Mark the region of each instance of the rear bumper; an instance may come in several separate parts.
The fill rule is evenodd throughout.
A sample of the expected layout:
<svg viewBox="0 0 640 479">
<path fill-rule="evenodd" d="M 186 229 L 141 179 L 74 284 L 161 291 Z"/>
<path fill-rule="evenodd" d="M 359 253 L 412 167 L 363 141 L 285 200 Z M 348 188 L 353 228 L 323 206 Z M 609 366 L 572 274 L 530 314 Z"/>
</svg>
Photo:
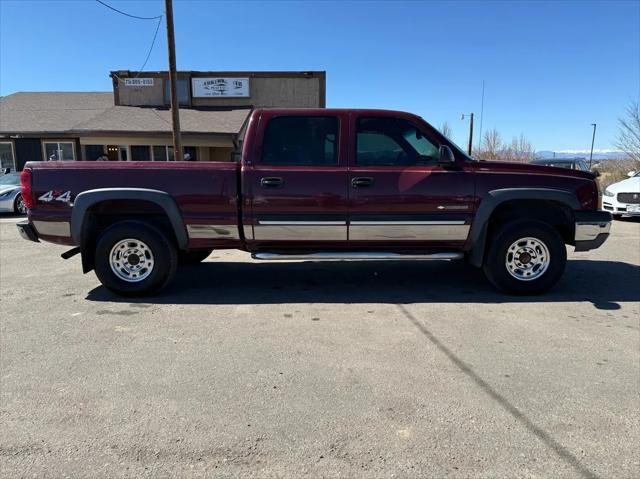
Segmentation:
<svg viewBox="0 0 640 479">
<path fill-rule="evenodd" d="M 609 235 L 610 231 L 612 218 L 611 213 L 604 211 L 575 211 L 575 251 L 586 251 L 600 247 L 605 242 Z"/>
<path fill-rule="evenodd" d="M 39 242 L 35 228 L 27 221 L 23 221 L 16 224 L 18 231 L 20 235 L 23 239 L 35 242 Z"/>
</svg>

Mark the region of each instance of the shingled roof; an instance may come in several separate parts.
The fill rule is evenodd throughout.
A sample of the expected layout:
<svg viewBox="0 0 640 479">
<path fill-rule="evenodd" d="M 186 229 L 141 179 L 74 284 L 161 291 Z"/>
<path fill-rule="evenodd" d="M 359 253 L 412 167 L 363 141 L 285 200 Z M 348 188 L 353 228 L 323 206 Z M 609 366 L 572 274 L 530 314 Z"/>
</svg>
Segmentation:
<svg viewBox="0 0 640 479">
<path fill-rule="evenodd" d="M 119 106 L 114 106 L 88 120 L 74 126 L 71 132 L 84 133 L 92 132 L 99 133 L 172 133 L 171 111 L 166 108 Z M 180 113 L 181 133 L 222 134 L 237 134 L 241 129 L 251 111 L 251 108 L 216 110 L 181 108 Z"/>
<path fill-rule="evenodd" d="M 112 92 L 19 92 L 0 98 L 0 133 L 18 134 L 23 133 L 66 133 L 76 124 L 86 121 L 113 106 L 114 101 Z"/>
<path fill-rule="evenodd" d="M 169 109 L 161 107 L 114 106 L 113 94 L 109 92 L 42 92 L 26 93 L 20 92 L 0 98 L 0 134 L 33 134 L 37 133 L 56 134 L 70 134 L 115 133 L 124 134 L 171 133 L 171 114 Z M 213 134 L 238 134 L 252 109 L 249 108 L 216 110 L 208 109 L 180 108 L 181 132 L 186 133 Z"/>
</svg>

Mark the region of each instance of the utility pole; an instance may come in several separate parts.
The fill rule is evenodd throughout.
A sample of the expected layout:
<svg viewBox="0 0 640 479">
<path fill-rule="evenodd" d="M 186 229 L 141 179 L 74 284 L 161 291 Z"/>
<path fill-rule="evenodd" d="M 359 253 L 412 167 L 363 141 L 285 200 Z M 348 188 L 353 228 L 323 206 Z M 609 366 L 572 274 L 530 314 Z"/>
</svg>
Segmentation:
<svg viewBox="0 0 640 479">
<path fill-rule="evenodd" d="M 592 160 L 593 154 L 594 144 L 596 129 L 596 123 L 594 123 L 590 125 L 593 126 L 592 142 L 591 147 L 589 163 L 589 167 L 591 170 L 592 164 Z"/>
<path fill-rule="evenodd" d="M 472 152 L 473 131 L 474 123 L 474 114 L 473 112 L 468 115 L 470 119 L 470 127 L 468 145 L 468 155 L 471 156 Z M 462 114 L 461 120 L 465 120 L 465 114 Z"/>
<path fill-rule="evenodd" d="M 172 4 L 172 0 L 165 0 L 165 15 L 167 26 L 168 54 L 169 56 L 169 74 L 170 96 L 172 118 L 173 136 L 174 161 L 181 161 L 183 158 L 180 129 L 179 112 L 179 103 L 177 95 L 177 78 L 173 16 Z"/>
</svg>

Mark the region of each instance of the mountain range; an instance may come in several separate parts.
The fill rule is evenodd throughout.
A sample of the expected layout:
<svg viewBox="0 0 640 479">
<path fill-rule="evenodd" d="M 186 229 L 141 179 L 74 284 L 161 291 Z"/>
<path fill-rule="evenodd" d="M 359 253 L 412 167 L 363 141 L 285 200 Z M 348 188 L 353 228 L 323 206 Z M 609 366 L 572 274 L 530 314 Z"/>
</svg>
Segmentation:
<svg viewBox="0 0 640 479">
<path fill-rule="evenodd" d="M 590 150 L 579 150 L 561 150 L 555 151 L 546 150 L 536 151 L 535 156 L 546 159 L 554 158 L 554 154 L 556 159 L 570 159 L 578 157 L 589 159 Z M 620 151 L 612 150 L 594 149 L 593 154 L 593 159 L 600 160 L 615 159 L 624 158 L 625 154 Z"/>
</svg>

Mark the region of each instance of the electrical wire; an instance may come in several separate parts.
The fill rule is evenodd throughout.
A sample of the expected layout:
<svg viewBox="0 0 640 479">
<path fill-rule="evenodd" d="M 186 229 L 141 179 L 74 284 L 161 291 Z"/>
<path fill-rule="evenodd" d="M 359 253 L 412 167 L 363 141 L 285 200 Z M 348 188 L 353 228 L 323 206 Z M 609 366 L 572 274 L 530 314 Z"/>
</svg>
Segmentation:
<svg viewBox="0 0 640 479">
<path fill-rule="evenodd" d="M 144 62 L 140 68 L 139 67 L 138 73 L 136 77 L 143 71 L 149 59 L 155 44 L 158 33 L 162 20 L 162 16 L 158 17 L 158 21 L 151 45 L 148 52 Z"/>
<path fill-rule="evenodd" d="M 110 9 L 116 12 L 129 17 L 142 20 L 155 20 L 163 17 L 161 16 L 163 15 L 151 17 L 142 17 L 130 14 L 127 13 L 117 9 L 100 0 L 95 1 Z"/>
<path fill-rule="evenodd" d="M 142 66 L 138 69 L 138 73 L 132 78 L 138 78 L 141 74 L 145 67 L 149 59 L 155 44 L 160 26 L 163 18 L 163 15 L 151 17 L 143 17 L 130 14 L 117 9 L 100 0 L 96 0 L 96 2 L 116 12 L 128 17 L 141 20 L 157 20 L 157 25 L 153 37 L 151 45 Z"/>
</svg>

